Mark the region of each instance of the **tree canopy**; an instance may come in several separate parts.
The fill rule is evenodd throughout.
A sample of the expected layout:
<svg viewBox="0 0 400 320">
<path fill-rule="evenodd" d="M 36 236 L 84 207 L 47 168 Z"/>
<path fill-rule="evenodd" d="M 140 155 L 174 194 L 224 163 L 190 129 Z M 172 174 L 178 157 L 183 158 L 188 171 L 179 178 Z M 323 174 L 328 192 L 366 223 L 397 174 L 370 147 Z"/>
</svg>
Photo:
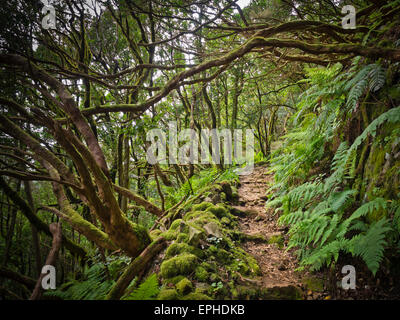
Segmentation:
<svg viewBox="0 0 400 320">
<path fill-rule="evenodd" d="M 348 1 L 252 0 L 242 7 L 237 0 L 182 1 L 178 0 L 79 0 L 53 1 L 47 6 L 40 1 L 10 0 L 1 5 L 0 12 L 0 179 L 2 273 L 21 285 L 0 282 L 3 296 L 27 298 L 26 288 L 33 289 L 32 280 L 39 277 L 48 247 L 55 244 L 55 222 L 62 221 L 62 239 L 58 262 L 62 270 L 61 284 L 87 265 L 94 274 L 98 265 L 106 266 L 102 286 L 92 298 L 121 298 L 135 276 L 138 284 L 145 273 L 158 273 L 149 267 L 154 256 L 174 243 L 187 243 L 173 233 L 181 222 L 181 234 L 187 226 L 190 247 L 200 246 L 194 233 L 207 231 L 203 224 L 196 227 L 186 220 L 193 205 L 201 205 L 215 193 L 224 193 L 225 199 L 213 200 L 213 205 L 234 203 L 231 189 L 239 182 L 235 169 L 241 163 L 148 163 L 150 144 L 146 136 L 150 129 L 168 130 L 171 122 L 176 123 L 178 132 L 188 127 L 201 137 L 201 129 L 252 129 L 255 137 L 254 153 L 256 162 L 266 162 L 275 175 L 275 182 L 267 196 L 267 206 L 280 214 L 279 223 L 290 226 L 289 248 L 297 248 L 301 268 L 320 269 L 337 261 L 340 252 L 361 258 L 374 276 L 378 270 L 386 249 L 393 247 L 399 237 L 399 125 L 400 1 L 351 1 L 357 15 L 354 28 L 344 28 L 342 8 Z M 150 275 L 134 292 L 135 297 L 149 298 L 157 296 L 158 280 Z M 231 220 L 231 214 L 202 209 L 215 217 L 198 216 L 219 225 L 223 217 Z M 235 281 L 247 272 L 237 265 L 228 280 Z M 184 249 L 189 267 L 191 259 L 202 259 L 196 252 Z M 214 286 L 215 297 L 234 296 Z M 55 25 L 48 28 L 46 19 L 52 19 L 50 7 L 54 9 Z M 168 278 L 167 263 L 172 256 L 161 267 L 162 278 Z M 247 256 L 237 253 L 247 266 L 253 263 Z M 207 186 L 218 186 L 218 191 L 206 191 Z M 226 251 L 234 237 L 230 232 Z M 11 248 L 17 248 L 21 255 L 14 254 Z M 167 143 L 167 152 L 171 153 L 172 145 Z"/>
</svg>

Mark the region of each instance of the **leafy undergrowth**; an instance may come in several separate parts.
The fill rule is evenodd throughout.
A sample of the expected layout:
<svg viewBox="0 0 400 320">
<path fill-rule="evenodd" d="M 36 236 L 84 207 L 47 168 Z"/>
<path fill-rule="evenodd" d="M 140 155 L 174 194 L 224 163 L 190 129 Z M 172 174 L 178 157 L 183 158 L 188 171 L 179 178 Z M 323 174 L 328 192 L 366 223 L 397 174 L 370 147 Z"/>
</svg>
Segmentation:
<svg viewBox="0 0 400 320">
<path fill-rule="evenodd" d="M 269 198 L 268 207 L 274 207 L 280 215 L 279 223 L 289 227 L 289 248 L 296 248 L 301 267 L 311 270 L 325 269 L 331 275 L 338 272 L 343 264 L 356 264 L 362 276 L 377 283 L 376 275 L 388 279 L 394 265 L 387 262 L 399 258 L 400 238 L 400 196 L 399 189 L 400 113 L 399 100 L 388 99 L 387 93 L 396 90 L 399 72 L 398 66 L 384 66 L 377 63 L 364 65 L 357 58 L 346 74 L 340 64 L 327 68 L 308 69 L 310 87 L 303 95 L 291 120 L 295 128 L 284 139 L 283 146 L 275 154 L 271 162 L 277 183 L 268 192 Z M 362 124 L 358 129 L 354 127 L 355 120 Z M 338 287 L 334 280 L 330 287 Z M 374 110 L 370 107 L 373 100 Z M 359 108 L 364 116 L 360 117 Z"/>
<path fill-rule="evenodd" d="M 175 219 L 167 230 L 155 229 L 149 233 L 153 239 L 163 236 L 168 242 L 167 248 L 160 256 L 161 264 L 159 270 L 154 271 L 154 265 L 140 284 L 137 278 L 131 283 L 122 299 L 126 300 L 171 299 L 187 299 L 191 300 L 218 299 L 233 299 L 244 298 L 255 294 L 254 288 L 239 282 L 245 278 L 250 278 L 260 275 L 260 270 L 254 258 L 246 253 L 240 246 L 242 236 L 238 228 L 238 215 L 245 214 L 230 206 L 238 200 L 237 187 L 238 177 L 231 171 L 212 176 L 213 180 L 221 181 L 210 185 L 199 183 L 197 187 L 198 193 L 188 200 L 190 204 L 182 206 L 179 210 L 179 218 Z M 85 268 L 83 273 L 71 281 L 64 283 L 58 290 L 46 292 L 46 297 L 57 297 L 63 299 L 103 299 L 112 287 L 127 265 L 127 259 L 121 256 L 110 256 L 105 264 L 98 256 L 91 267 Z M 232 180 L 220 180 L 228 177 Z M 210 179 L 209 173 L 206 180 Z"/>
</svg>

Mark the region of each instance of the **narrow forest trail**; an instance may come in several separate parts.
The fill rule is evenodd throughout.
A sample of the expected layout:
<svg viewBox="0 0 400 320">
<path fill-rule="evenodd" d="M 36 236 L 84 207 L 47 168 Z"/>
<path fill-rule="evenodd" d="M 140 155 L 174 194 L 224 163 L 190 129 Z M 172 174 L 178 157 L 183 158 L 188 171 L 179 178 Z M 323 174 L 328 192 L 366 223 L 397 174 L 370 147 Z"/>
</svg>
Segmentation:
<svg viewBox="0 0 400 320">
<path fill-rule="evenodd" d="M 298 266 L 297 260 L 293 252 L 286 252 L 288 237 L 285 229 L 281 228 L 277 225 L 278 215 L 274 215 L 274 210 L 271 209 L 266 211 L 265 206 L 266 198 L 265 193 L 273 179 L 273 175 L 268 175 L 266 166 L 257 166 L 251 174 L 240 177 L 241 184 L 238 190 L 239 196 L 239 204 L 236 208 L 247 213 L 239 221 L 240 230 L 245 234 L 254 236 L 260 235 L 269 241 L 247 241 L 242 245 L 243 249 L 254 257 L 257 261 L 260 267 L 262 273 L 259 285 L 263 288 L 282 288 L 294 286 L 298 288 L 303 288 L 302 279 L 303 274 L 294 271 Z"/>
</svg>

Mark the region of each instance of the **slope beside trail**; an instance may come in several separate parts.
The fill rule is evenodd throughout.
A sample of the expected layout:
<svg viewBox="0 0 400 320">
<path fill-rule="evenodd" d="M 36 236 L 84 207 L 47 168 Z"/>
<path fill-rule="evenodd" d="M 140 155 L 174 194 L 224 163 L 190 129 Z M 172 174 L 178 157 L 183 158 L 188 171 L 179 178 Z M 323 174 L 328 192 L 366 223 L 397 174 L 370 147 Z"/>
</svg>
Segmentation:
<svg viewBox="0 0 400 320">
<path fill-rule="evenodd" d="M 261 236 L 269 241 L 245 241 L 242 248 L 257 260 L 262 274 L 258 283 L 263 289 L 274 288 L 296 287 L 300 289 L 305 289 L 302 281 L 306 273 L 294 271 L 298 266 L 297 260 L 292 250 L 287 252 L 286 250 L 288 240 L 287 229 L 278 226 L 277 222 L 279 215 L 275 214 L 273 209 L 265 209 L 265 203 L 267 199 L 265 192 L 273 182 L 273 175 L 267 173 L 268 169 L 264 166 L 257 166 L 251 174 L 240 177 L 240 186 L 238 190 L 239 196 L 239 204 L 236 208 L 247 213 L 239 221 L 240 230 L 245 234 L 252 236 Z M 305 290 L 301 290 L 304 294 L 303 298 L 316 298 Z"/>
</svg>

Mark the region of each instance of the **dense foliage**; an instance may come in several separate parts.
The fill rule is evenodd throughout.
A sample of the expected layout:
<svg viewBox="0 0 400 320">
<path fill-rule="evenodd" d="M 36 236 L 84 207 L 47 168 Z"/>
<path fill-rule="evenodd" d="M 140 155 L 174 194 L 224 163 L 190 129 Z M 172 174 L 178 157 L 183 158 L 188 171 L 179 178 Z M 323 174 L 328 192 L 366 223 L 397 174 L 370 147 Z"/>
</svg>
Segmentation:
<svg viewBox="0 0 400 320">
<path fill-rule="evenodd" d="M 357 11 L 355 28 L 343 28 L 341 8 L 349 1 L 257 0 L 162 1 L 154 0 L 55 0 L 50 4 L 56 15 L 56 28 L 45 28 L 42 22 L 47 10 L 39 0 L 10 0 L 1 5 L 0 13 L 0 299 L 46 298 L 51 299 L 168 299 L 249 298 L 237 288 L 239 283 L 259 275 L 259 267 L 253 258 L 240 247 L 244 236 L 239 232 L 237 215 L 239 171 L 245 164 L 224 154 L 220 163 L 149 163 L 147 156 L 151 146 L 147 135 L 152 128 L 167 132 L 174 123 L 179 131 L 190 128 L 195 134 L 177 142 L 178 147 L 188 146 L 195 138 L 202 139 L 201 129 L 253 130 L 255 139 L 253 154 L 256 163 L 267 165 L 275 180 L 266 193 L 266 211 L 279 215 L 279 224 L 289 229 L 289 250 L 296 250 L 301 270 L 331 270 L 341 257 L 359 259 L 370 271 L 369 277 L 377 277 L 382 269 L 391 273 L 400 254 L 400 0 L 350 1 Z M 56 266 L 57 289 L 44 292 L 35 285 L 47 260 Z M 165 147 L 170 159 L 175 157 L 170 130 Z M 210 284 L 207 288 L 193 287 L 193 283 Z M 212 146 L 204 158 L 211 159 Z M 213 147 L 222 150 L 222 140 Z M 61 226 L 62 234 L 57 234 L 56 226 Z"/>
</svg>

